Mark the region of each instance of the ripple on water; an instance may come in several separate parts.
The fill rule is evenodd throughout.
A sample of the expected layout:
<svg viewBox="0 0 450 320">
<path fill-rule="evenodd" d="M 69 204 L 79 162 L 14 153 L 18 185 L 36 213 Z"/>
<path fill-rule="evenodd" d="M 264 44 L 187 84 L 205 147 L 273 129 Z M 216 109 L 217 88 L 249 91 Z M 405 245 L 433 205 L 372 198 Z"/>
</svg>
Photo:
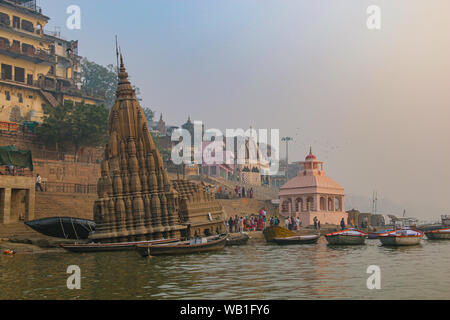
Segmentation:
<svg viewBox="0 0 450 320">
<path fill-rule="evenodd" d="M 380 246 L 379 241 L 373 240 L 363 246 L 331 247 L 324 244 L 282 247 L 261 243 L 251 244 L 247 246 L 226 248 L 223 252 L 175 257 L 141 258 L 133 252 L 77 255 L 65 253 L 48 253 L 32 255 L 17 255 L 13 257 L 0 257 L 0 299 L 236 299 L 383 299 L 449 299 L 450 242 L 425 241 L 419 246 L 404 248 L 389 248 Z M 82 273 L 82 291 L 66 289 L 67 265 L 79 265 Z M 366 282 L 369 275 L 366 271 L 369 265 L 377 265 L 381 268 L 382 290 L 367 290 Z"/>
</svg>

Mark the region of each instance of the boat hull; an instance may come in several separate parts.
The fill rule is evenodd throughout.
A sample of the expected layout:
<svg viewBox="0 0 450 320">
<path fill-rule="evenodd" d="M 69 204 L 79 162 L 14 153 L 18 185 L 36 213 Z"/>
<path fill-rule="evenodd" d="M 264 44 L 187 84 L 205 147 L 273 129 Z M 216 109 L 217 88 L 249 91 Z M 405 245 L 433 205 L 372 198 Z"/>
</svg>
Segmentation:
<svg viewBox="0 0 450 320">
<path fill-rule="evenodd" d="M 420 244 L 421 236 L 380 236 L 379 238 L 383 246 L 409 246 L 416 245 Z"/>
<path fill-rule="evenodd" d="M 47 218 L 25 222 L 26 225 L 30 227 L 34 230 L 38 232 L 47 236 L 66 239 L 81 240 L 88 239 L 90 233 L 94 231 L 96 225 L 94 221 L 85 219 L 65 217 L 53 217 L 51 218 Z"/>
<path fill-rule="evenodd" d="M 243 233 L 241 234 L 237 234 L 229 235 L 226 242 L 226 246 L 232 246 L 245 245 L 248 243 L 249 237 L 247 234 Z"/>
<path fill-rule="evenodd" d="M 282 245 L 286 245 L 307 244 L 313 244 L 317 243 L 317 242 L 320 237 L 319 235 L 315 235 L 311 236 L 298 236 L 283 238 L 274 238 L 273 241 L 277 244 Z"/>
<path fill-rule="evenodd" d="M 365 241 L 367 237 L 367 235 L 345 235 L 338 234 L 334 235 L 327 235 L 325 236 L 329 245 L 361 245 L 365 244 Z"/>
<path fill-rule="evenodd" d="M 134 250 L 137 245 L 146 245 L 158 243 L 168 243 L 180 241 L 180 239 L 162 239 L 158 240 L 135 242 L 118 243 L 90 244 L 61 244 L 60 247 L 66 250 L 77 253 L 105 252 L 130 251 Z"/>
<path fill-rule="evenodd" d="M 191 254 L 198 253 L 210 252 L 223 250 L 226 244 L 227 235 L 223 235 L 216 240 L 208 240 L 208 242 L 203 244 L 198 244 L 192 245 L 186 242 L 180 242 L 172 244 L 138 245 L 135 247 L 138 253 L 143 257 L 152 256 L 179 255 Z"/>
<path fill-rule="evenodd" d="M 298 235 L 294 232 L 285 228 L 278 226 L 273 226 L 265 229 L 263 232 L 264 237 L 267 242 L 273 242 L 275 237 L 276 238 L 282 238 L 295 236 Z"/>
<path fill-rule="evenodd" d="M 433 231 L 425 232 L 426 237 L 430 240 L 450 240 L 450 232 L 448 231 L 444 232 L 440 230 L 435 230 Z M 446 230 L 450 230 L 448 229 L 443 229 Z"/>
</svg>

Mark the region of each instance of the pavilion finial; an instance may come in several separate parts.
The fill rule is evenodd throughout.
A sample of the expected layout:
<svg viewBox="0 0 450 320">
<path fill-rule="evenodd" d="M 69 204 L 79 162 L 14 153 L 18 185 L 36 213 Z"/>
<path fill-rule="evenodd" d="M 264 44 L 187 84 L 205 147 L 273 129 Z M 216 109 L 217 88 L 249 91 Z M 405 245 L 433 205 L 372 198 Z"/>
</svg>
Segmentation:
<svg viewBox="0 0 450 320">
<path fill-rule="evenodd" d="M 313 155 L 312 152 L 312 146 L 310 146 L 310 151 L 309 155 Z"/>
</svg>

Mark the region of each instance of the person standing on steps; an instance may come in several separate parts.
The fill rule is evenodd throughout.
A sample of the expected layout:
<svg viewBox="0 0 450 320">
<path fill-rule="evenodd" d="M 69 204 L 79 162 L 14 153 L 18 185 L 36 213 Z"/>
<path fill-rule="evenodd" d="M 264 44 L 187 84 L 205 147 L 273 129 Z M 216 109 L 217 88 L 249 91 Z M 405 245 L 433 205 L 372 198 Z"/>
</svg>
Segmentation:
<svg viewBox="0 0 450 320">
<path fill-rule="evenodd" d="M 41 183 L 42 182 L 41 177 L 39 174 L 37 174 L 35 188 L 36 191 L 38 191 L 38 187 L 42 193 L 44 190 Z"/>
</svg>

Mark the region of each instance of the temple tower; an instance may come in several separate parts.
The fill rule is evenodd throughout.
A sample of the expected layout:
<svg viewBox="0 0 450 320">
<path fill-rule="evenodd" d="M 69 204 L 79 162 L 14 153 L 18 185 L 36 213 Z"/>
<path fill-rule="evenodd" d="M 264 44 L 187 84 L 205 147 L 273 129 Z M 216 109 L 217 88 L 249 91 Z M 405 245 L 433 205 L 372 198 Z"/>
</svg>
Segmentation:
<svg viewBox="0 0 450 320">
<path fill-rule="evenodd" d="M 109 141 L 105 148 L 105 154 L 101 166 L 101 176 L 98 182 L 98 197 L 94 205 L 94 218 L 97 225 L 95 233 L 91 235 L 91 239 L 97 242 L 113 242 L 136 241 L 159 239 L 165 237 L 180 237 L 183 230 L 187 229 L 187 225 L 181 225 L 178 213 L 178 193 L 171 185 L 160 154 L 156 147 L 148 129 L 144 113 L 136 98 L 135 92 L 130 83 L 121 56 L 118 88 L 116 101 L 110 113 L 109 122 Z"/>
</svg>

